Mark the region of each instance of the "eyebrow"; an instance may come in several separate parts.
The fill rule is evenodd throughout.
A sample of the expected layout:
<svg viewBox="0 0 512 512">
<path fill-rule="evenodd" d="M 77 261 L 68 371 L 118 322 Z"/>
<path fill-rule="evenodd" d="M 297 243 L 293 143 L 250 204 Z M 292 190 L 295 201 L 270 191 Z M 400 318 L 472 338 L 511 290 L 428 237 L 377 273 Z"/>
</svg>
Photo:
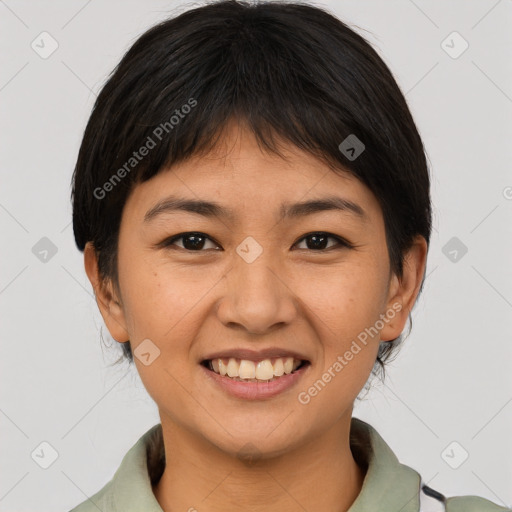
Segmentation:
<svg viewBox="0 0 512 512">
<path fill-rule="evenodd" d="M 233 210 L 215 202 L 202 200 L 181 198 L 176 196 L 170 196 L 163 199 L 157 203 L 147 211 L 144 217 L 144 223 L 149 222 L 161 214 L 183 211 L 200 215 L 209 218 L 222 218 L 232 221 L 236 218 Z M 328 196 L 328 197 L 295 203 L 283 203 L 280 208 L 279 214 L 281 219 L 302 217 L 316 213 L 325 211 L 334 210 L 350 214 L 364 222 L 369 222 L 369 216 L 360 205 L 350 200 L 335 196 Z"/>
</svg>

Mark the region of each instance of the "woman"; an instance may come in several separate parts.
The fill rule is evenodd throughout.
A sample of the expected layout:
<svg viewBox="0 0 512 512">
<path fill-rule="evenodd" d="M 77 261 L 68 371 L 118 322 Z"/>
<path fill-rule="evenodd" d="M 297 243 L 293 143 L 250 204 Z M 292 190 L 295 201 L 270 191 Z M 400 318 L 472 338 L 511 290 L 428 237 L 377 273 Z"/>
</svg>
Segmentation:
<svg viewBox="0 0 512 512">
<path fill-rule="evenodd" d="M 430 179 L 422 142 L 404 98 L 386 65 L 364 39 L 326 11 L 306 4 L 261 3 L 254 5 L 231 0 L 192 9 L 149 30 L 128 51 L 100 93 L 85 132 L 73 179 L 73 218 L 75 238 L 106 325 L 127 358 L 135 363 L 143 384 L 158 406 L 161 422 L 145 433 L 128 453 L 110 483 L 73 511 L 218 511 L 231 509 L 257 511 L 496 511 L 505 509 L 478 497 L 447 498 L 424 484 L 418 472 L 400 463 L 373 427 L 351 416 L 354 401 L 372 373 L 377 374 L 401 342 L 401 334 L 423 285 L 431 226 Z"/>
</svg>

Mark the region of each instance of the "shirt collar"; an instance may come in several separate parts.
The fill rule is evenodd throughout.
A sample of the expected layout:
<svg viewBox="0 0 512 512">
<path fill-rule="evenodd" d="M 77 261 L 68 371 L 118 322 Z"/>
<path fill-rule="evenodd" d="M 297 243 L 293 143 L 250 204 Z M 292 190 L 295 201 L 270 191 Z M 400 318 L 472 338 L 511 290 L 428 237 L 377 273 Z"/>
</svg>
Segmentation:
<svg viewBox="0 0 512 512">
<path fill-rule="evenodd" d="M 370 510 L 383 510 L 397 512 L 419 512 L 419 497 L 421 482 L 421 476 L 411 468 L 400 463 L 395 455 L 383 439 L 371 425 L 357 418 L 352 418 L 351 424 L 350 441 L 351 448 L 358 463 L 368 464 L 367 470 L 361 491 L 348 512 L 366 512 Z"/>
<path fill-rule="evenodd" d="M 400 463 L 389 447 L 375 429 L 367 423 L 357 418 L 351 418 L 350 445 L 358 464 L 367 467 L 363 485 L 360 493 L 348 512 L 366 512 L 370 510 L 383 510 L 401 512 L 417 512 L 419 508 L 420 475 L 411 468 Z M 148 430 L 126 454 L 112 480 L 113 500 L 118 511 L 141 510 L 148 512 L 163 512 L 153 493 L 147 466 L 147 447 L 151 438 L 162 431 L 160 422 Z"/>
</svg>

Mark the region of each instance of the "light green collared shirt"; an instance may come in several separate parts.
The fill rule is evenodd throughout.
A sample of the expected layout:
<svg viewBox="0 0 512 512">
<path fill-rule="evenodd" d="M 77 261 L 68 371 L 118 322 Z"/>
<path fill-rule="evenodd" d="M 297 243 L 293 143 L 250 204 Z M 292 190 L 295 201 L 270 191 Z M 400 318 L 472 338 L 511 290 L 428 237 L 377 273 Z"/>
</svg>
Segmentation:
<svg viewBox="0 0 512 512">
<path fill-rule="evenodd" d="M 348 512 L 428 512 L 432 511 L 461 512 L 489 512 L 512 511 L 512 509 L 504 508 L 482 498 L 471 496 L 446 498 L 442 502 L 427 496 L 421 491 L 422 483 L 420 475 L 413 469 L 400 463 L 390 448 L 372 426 L 356 418 L 352 418 L 350 438 L 351 448 L 358 463 L 367 468 L 362 488 L 360 493 Z M 149 440 L 161 427 L 160 423 L 150 428 L 125 455 L 120 466 L 110 481 L 94 495 L 74 508 L 69 512 L 148 512 L 163 512 L 153 493 L 147 465 L 147 448 Z"/>
</svg>

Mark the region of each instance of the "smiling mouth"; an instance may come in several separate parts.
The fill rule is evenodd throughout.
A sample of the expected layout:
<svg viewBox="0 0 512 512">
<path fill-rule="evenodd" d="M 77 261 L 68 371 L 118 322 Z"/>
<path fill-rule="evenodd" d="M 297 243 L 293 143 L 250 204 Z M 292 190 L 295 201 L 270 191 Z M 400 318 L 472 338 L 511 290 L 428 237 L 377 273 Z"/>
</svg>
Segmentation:
<svg viewBox="0 0 512 512">
<path fill-rule="evenodd" d="M 234 358 L 217 358 L 209 360 L 204 360 L 201 364 L 209 370 L 222 376 L 236 381 L 247 382 L 271 382 L 277 380 L 283 376 L 290 374 L 305 366 L 310 364 L 309 361 L 297 359 L 293 357 L 277 357 L 275 358 L 269 358 L 258 361 Z"/>
</svg>

